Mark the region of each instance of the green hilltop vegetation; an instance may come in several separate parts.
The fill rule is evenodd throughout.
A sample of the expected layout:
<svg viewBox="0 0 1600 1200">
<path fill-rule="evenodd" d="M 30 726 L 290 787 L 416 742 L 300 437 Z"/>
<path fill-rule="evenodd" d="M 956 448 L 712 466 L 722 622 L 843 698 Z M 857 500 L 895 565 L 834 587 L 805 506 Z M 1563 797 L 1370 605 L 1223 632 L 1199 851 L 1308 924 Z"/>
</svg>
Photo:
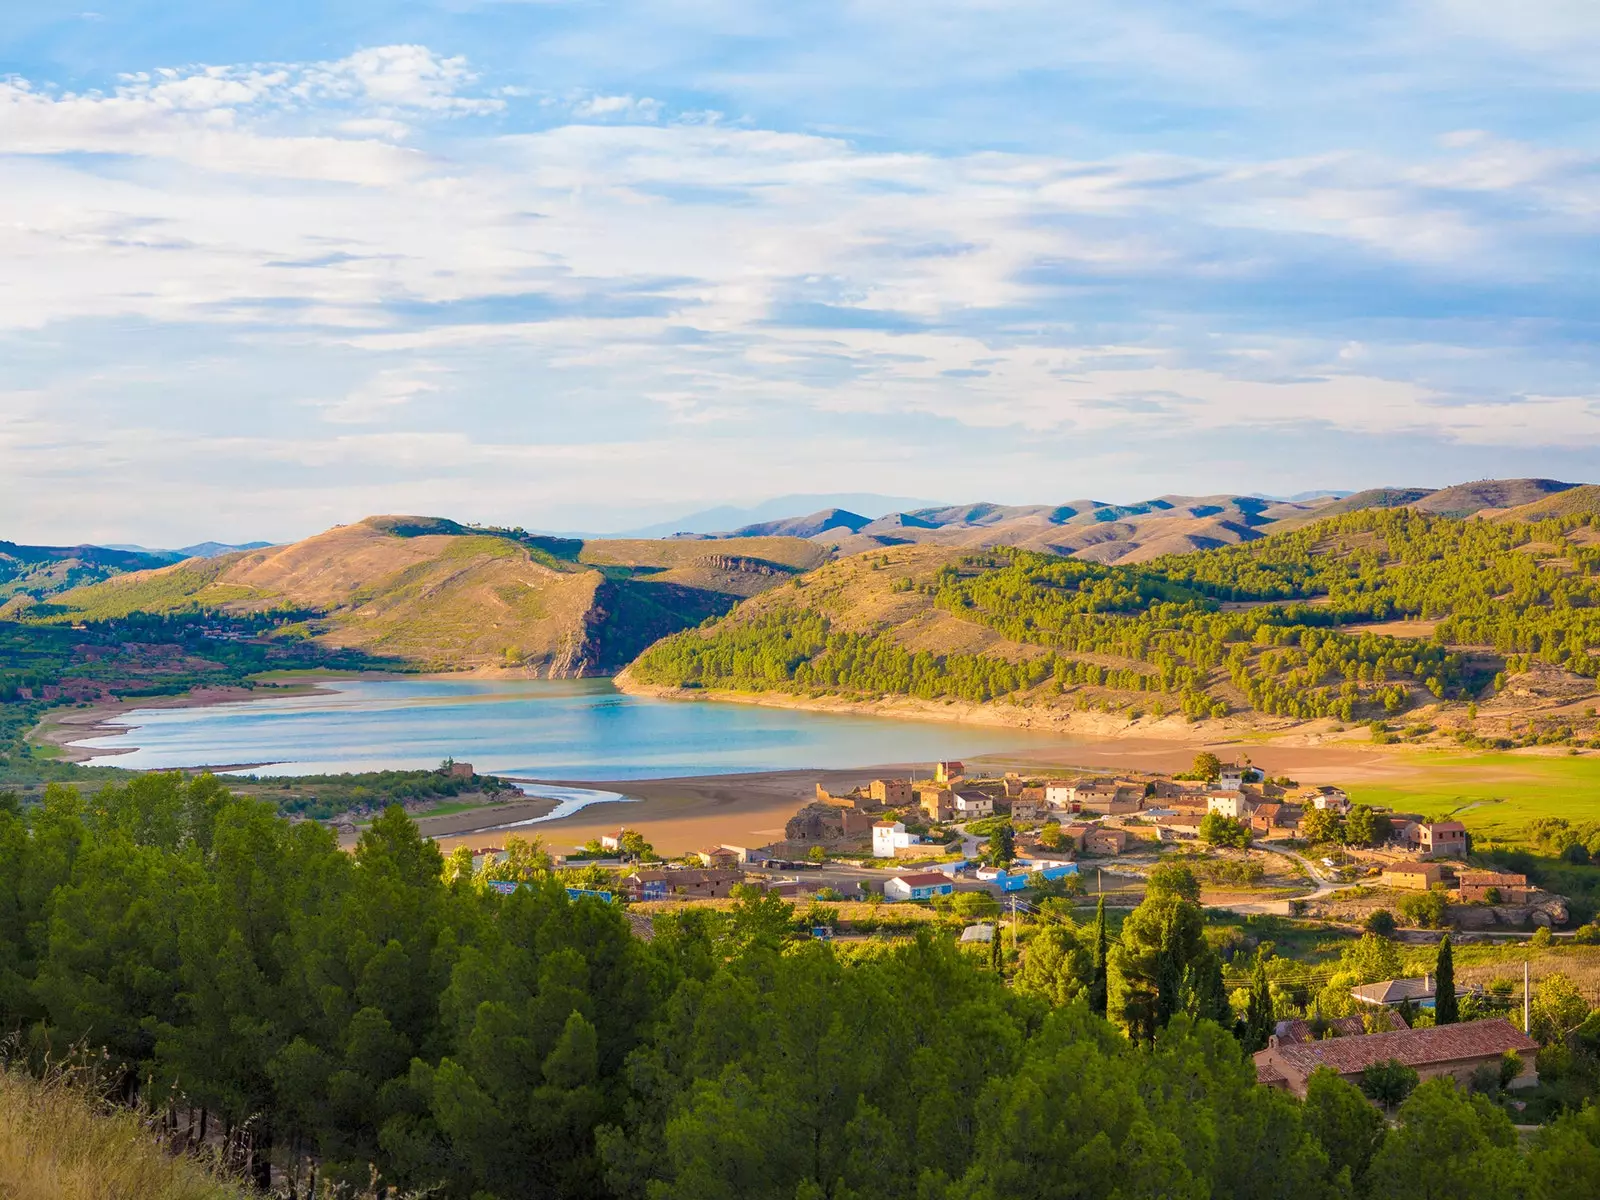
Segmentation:
<svg viewBox="0 0 1600 1200">
<path fill-rule="evenodd" d="M 1489 699 L 1514 675 L 1547 668 L 1578 679 L 1589 694 L 1600 671 L 1600 518 L 1586 512 L 1528 522 L 1451 519 L 1393 507 L 1358 511 L 1249 543 L 1119 567 L 1006 549 L 936 556 L 923 546 L 835 563 L 741 606 L 720 622 L 661 641 L 633 663 L 629 674 L 643 683 L 676 687 L 1060 705 L 1128 707 L 1205 718 L 1241 713 L 1297 719 L 1382 720 L 1431 703 Z M 1596 737 L 1591 709 L 1587 722 L 1567 719 L 1557 741 Z M 954 648 L 973 641 L 974 627 L 990 637 L 976 652 Z"/>
<path fill-rule="evenodd" d="M 152 773 L 86 798 L 58 784 L 31 810 L 0 802 L 0 1028 L 15 1030 L 13 1074 L 0 1083 L 0 1194 L 28 1196 L 23 1169 L 49 1155 L 82 1160 L 102 1140 L 78 1122 L 72 1148 L 19 1109 L 15 1072 L 48 1063 L 52 1049 L 77 1045 L 103 1066 L 111 1094 L 160 1115 L 176 1140 L 207 1124 L 257 1185 L 304 1187 L 314 1165 L 319 1196 L 362 1190 L 456 1200 L 576 1197 L 585 1200 L 934 1200 L 1069 1197 L 1079 1200 L 1390 1200 L 1470 1195 L 1488 1200 L 1559 1200 L 1600 1189 L 1600 1109 L 1586 1103 L 1600 1077 L 1600 1018 L 1570 989 L 1542 983 L 1533 1026 L 1539 1031 L 1544 1129 L 1520 1139 L 1496 1068 L 1470 1088 L 1387 1069 L 1366 1084 L 1395 1108 L 1392 1123 L 1352 1084 L 1322 1072 L 1303 1101 L 1258 1084 L 1250 1057 L 1280 1017 L 1312 1017 L 1310 1005 L 1348 998 L 1348 985 L 1400 969 L 1399 948 L 1375 934 L 1350 942 L 1323 992 L 1273 986 L 1271 945 L 1209 926 L 1192 873 L 1178 865 L 1155 871 L 1145 899 L 1120 922 L 1079 923 L 1049 901 L 1015 940 L 965 952 L 949 933 L 836 947 L 801 932 L 828 917 L 751 888 L 725 913 L 696 908 L 655 917 L 646 941 L 619 906 L 569 894 L 537 844 L 516 843 L 509 860 L 474 873 L 468 852 L 445 857 L 398 808 L 381 815 L 348 854 L 315 822 L 293 823 L 211 779 Z M 127 1179 L 85 1195 L 220 1195 L 203 1185 L 168 1194 Z M 1226 992 L 1224 959 L 1243 987 Z M 501 895 L 490 880 L 526 884 Z"/>
</svg>

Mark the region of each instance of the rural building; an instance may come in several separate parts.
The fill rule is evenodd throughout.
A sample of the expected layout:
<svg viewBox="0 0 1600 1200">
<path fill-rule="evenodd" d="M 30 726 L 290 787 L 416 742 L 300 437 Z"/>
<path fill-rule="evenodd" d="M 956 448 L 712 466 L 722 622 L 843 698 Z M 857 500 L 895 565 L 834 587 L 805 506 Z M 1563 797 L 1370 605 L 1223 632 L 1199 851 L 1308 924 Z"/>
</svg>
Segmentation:
<svg viewBox="0 0 1600 1200">
<path fill-rule="evenodd" d="M 1341 815 L 1347 814 L 1351 806 L 1348 796 L 1342 789 L 1327 785 L 1308 789 L 1302 793 L 1302 802 L 1306 805 L 1314 808 L 1334 811 Z"/>
<path fill-rule="evenodd" d="M 911 805 L 914 801 L 913 791 L 910 781 L 902 779 L 874 779 L 869 786 L 869 794 L 872 800 L 883 807 L 903 807 Z"/>
<path fill-rule="evenodd" d="M 1461 871 L 1458 875 L 1460 898 L 1463 903 L 1487 902 L 1516 905 L 1527 904 L 1533 900 L 1538 889 L 1531 886 L 1526 876 L 1522 874 L 1481 870 L 1477 871 Z"/>
<path fill-rule="evenodd" d="M 917 789 L 917 802 L 923 813 L 932 821 L 943 822 L 951 820 L 954 815 L 954 794 L 946 787 L 924 787 Z"/>
<path fill-rule="evenodd" d="M 721 898 L 729 895 L 733 886 L 743 881 L 743 872 L 737 869 L 654 869 L 637 871 L 623 879 L 623 885 L 633 901 L 660 900 L 675 898 Z"/>
<path fill-rule="evenodd" d="M 1284 1043 L 1274 1034 L 1266 1048 L 1253 1055 L 1259 1082 L 1305 1097 L 1308 1077 L 1319 1067 L 1327 1067 L 1348 1081 L 1357 1082 L 1364 1069 L 1394 1059 L 1414 1069 L 1424 1079 L 1448 1075 L 1466 1084 L 1477 1069 L 1486 1065 L 1498 1066 L 1507 1052 L 1515 1052 L 1522 1060 L 1522 1070 L 1510 1086 L 1518 1089 L 1538 1084 L 1535 1056 L 1539 1044 L 1500 1017 L 1458 1024 L 1300 1042 Z"/>
<path fill-rule="evenodd" d="M 1036 821 L 1043 819 L 1048 807 L 1045 798 L 1045 789 L 1034 787 L 1022 789 L 1019 795 L 1013 799 L 1011 813 L 1014 821 Z"/>
<path fill-rule="evenodd" d="M 824 841 L 868 835 L 874 822 L 869 814 L 849 808 L 814 803 L 806 806 L 786 823 L 785 839 L 792 842 Z"/>
<path fill-rule="evenodd" d="M 1359 1002 L 1370 1005 L 1397 1006 L 1407 1000 L 1420 1007 L 1433 1007 L 1436 996 L 1436 979 L 1429 973 L 1422 977 L 1383 981 L 1354 987 L 1351 991 L 1352 997 Z M 1458 997 L 1471 994 L 1472 989 L 1457 984 L 1455 990 Z"/>
<path fill-rule="evenodd" d="M 1069 781 L 1056 780 L 1047 782 L 1043 789 L 1046 802 L 1048 808 L 1059 811 L 1070 811 L 1072 807 L 1072 798 L 1075 784 Z"/>
<path fill-rule="evenodd" d="M 884 883 L 884 896 L 891 900 L 927 900 L 939 895 L 951 895 L 954 890 L 953 880 L 941 872 L 931 871 L 892 877 Z"/>
<path fill-rule="evenodd" d="M 721 845 L 700 850 L 696 853 L 702 866 L 709 868 L 724 869 L 738 866 L 740 861 L 737 851 Z"/>
<path fill-rule="evenodd" d="M 1077 852 L 1084 849 L 1086 835 L 1090 832 L 1093 827 L 1083 823 L 1072 823 L 1060 827 L 1060 833 L 1070 847 Z"/>
<path fill-rule="evenodd" d="M 1003 794 L 1006 799 L 1014 800 L 1021 796 L 1024 790 L 1023 779 L 1016 772 L 1006 772 L 1002 780 Z"/>
<path fill-rule="evenodd" d="M 1128 833 L 1123 829 L 1111 827 L 1091 827 L 1084 836 L 1082 845 L 1090 853 L 1105 855 L 1117 855 L 1123 852 L 1128 840 Z"/>
<path fill-rule="evenodd" d="M 1198 828 L 1204 818 L 1199 812 L 1174 812 L 1163 810 L 1152 818 L 1157 828 L 1162 834 L 1180 838 L 1192 838 L 1198 836 Z"/>
<path fill-rule="evenodd" d="M 964 763 L 959 760 L 951 760 L 935 763 L 934 780 L 939 783 L 951 783 L 961 778 L 964 774 Z"/>
<path fill-rule="evenodd" d="M 986 793 L 974 790 L 960 790 L 954 794 L 954 812 L 963 819 L 983 818 L 994 814 L 994 800 Z"/>
<path fill-rule="evenodd" d="M 1249 798 L 1241 791 L 1237 789 L 1211 791 L 1207 796 L 1207 811 L 1233 819 L 1248 819 L 1253 811 L 1253 806 Z"/>
<path fill-rule="evenodd" d="M 881 821 L 874 824 L 872 832 L 873 856 L 891 859 L 896 856 L 897 851 L 920 842 L 920 838 L 907 832 L 903 822 L 895 821 Z"/>
<path fill-rule="evenodd" d="M 472 779 L 475 774 L 473 764 L 466 762 L 452 762 L 448 771 L 448 777 L 453 778 Z"/>
<path fill-rule="evenodd" d="M 1461 822 L 1444 821 L 1429 823 L 1416 823 L 1406 828 L 1407 843 L 1425 859 L 1433 859 L 1443 857 L 1465 858 L 1467 851 L 1467 832 Z"/>
<path fill-rule="evenodd" d="M 508 852 L 504 848 L 492 846 L 478 848 L 472 852 L 472 868 L 474 872 L 478 871 L 486 864 L 492 864 L 506 861 L 509 856 Z"/>
<path fill-rule="evenodd" d="M 1265 835 L 1281 827 L 1280 820 L 1284 805 L 1277 803 L 1263 803 L 1256 806 L 1249 819 L 1251 828 L 1254 832 Z"/>
<path fill-rule="evenodd" d="M 1221 764 L 1217 780 L 1219 791 L 1241 791 L 1247 770 L 1237 764 Z"/>
<path fill-rule="evenodd" d="M 815 785 L 815 803 L 848 809 L 856 809 L 864 807 L 864 797 L 857 792 L 846 794 L 832 794 L 823 784 L 819 783 Z"/>
<path fill-rule="evenodd" d="M 1380 885 L 1397 889 L 1427 891 L 1442 881 L 1442 868 L 1436 864 L 1419 862 L 1402 862 L 1385 865 L 1380 876 Z"/>
</svg>

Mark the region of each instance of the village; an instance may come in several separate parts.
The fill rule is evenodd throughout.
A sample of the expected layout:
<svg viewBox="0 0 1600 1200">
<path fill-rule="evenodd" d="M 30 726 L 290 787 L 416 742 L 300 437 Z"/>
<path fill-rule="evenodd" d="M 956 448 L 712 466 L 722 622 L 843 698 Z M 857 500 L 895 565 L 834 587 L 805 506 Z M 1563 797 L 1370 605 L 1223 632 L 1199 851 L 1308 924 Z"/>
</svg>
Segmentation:
<svg viewBox="0 0 1600 1200">
<path fill-rule="evenodd" d="M 782 839 L 760 847 L 715 844 L 670 862 L 658 861 L 639 831 L 625 829 L 553 860 L 578 886 L 569 891 L 623 901 L 643 937 L 652 913 L 699 905 L 722 908 L 755 891 L 809 904 L 799 919 L 808 936 L 844 942 L 907 936 L 925 918 L 942 919 L 964 945 L 999 956 L 1006 937 L 1013 951 L 1042 924 L 1097 903 L 1125 911 L 1145 899 L 1151 872 L 1178 863 L 1200 880 L 1207 914 L 1291 919 L 1431 948 L 1450 929 L 1459 943 L 1550 934 L 1569 922 L 1568 903 L 1517 873 L 1472 867 L 1472 839 L 1462 823 L 1354 804 L 1342 788 L 1266 778 L 1247 763 L 1224 763 L 1202 754 L 1186 776 L 1132 773 L 1034 778 L 1016 772 L 970 775 L 961 761 L 938 761 L 925 778 L 879 777 L 837 794 L 818 784 L 787 823 Z M 1444 1005 L 1477 1018 L 1438 1022 L 1441 970 L 1354 983 L 1332 1000 L 1324 1019 L 1319 998 L 1302 1003 L 1305 1015 L 1273 1020 L 1254 1056 L 1259 1083 L 1303 1096 L 1311 1073 L 1321 1066 L 1357 1082 L 1396 1063 L 1421 1078 L 1450 1073 L 1465 1083 L 1493 1074 L 1503 1090 L 1536 1087 L 1539 1044 L 1530 1034 L 1532 994 L 1525 980 L 1519 996 L 1447 977 Z M 475 853 L 474 868 L 491 866 L 509 852 L 493 846 Z"/>
</svg>

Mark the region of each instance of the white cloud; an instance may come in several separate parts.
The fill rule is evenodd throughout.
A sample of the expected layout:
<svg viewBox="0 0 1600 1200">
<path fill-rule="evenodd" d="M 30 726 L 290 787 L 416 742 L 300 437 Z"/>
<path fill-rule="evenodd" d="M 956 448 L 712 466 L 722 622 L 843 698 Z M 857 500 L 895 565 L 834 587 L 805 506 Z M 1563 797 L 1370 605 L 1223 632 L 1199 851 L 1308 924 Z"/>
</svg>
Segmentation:
<svg viewBox="0 0 1600 1200">
<path fill-rule="evenodd" d="M 686 471 L 703 471 L 721 492 L 812 491 L 798 457 L 791 478 L 772 468 L 773 453 L 822 456 L 835 431 L 806 443 L 793 430 L 852 421 L 976 436 L 1154 438 L 1307 428 L 1471 446 L 1548 446 L 1600 440 L 1593 379 L 1551 376 L 1529 359 L 1530 377 L 1495 391 L 1485 361 L 1449 362 L 1462 346 L 1333 320 L 1292 337 L 1230 330 L 1230 304 L 1256 312 L 1318 290 L 1307 260 L 1357 264 L 1369 278 L 1491 288 L 1566 271 L 1560 246 L 1593 233 L 1595 155 L 1473 132 L 1404 158 L 1355 151 L 1302 156 L 883 151 L 837 137 L 735 124 L 662 122 L 663 104 L 630 94 L 564 93 L 571 123 L 530 133 L 454 118 L 500 111 L 514 88 L 483 95 L 470 63 L 416 46 L 387 46 L 322 63 L 185 68 L 126 77 L 112 93 L 67 93 L 15 80 L 1 82 L 0 333 L 47 330 L 67 348 L 44 389 L 0 366 L 0 388 L 86 405 L 94 420 L 53 425 L 46 413 L 0 432 L 23 481 L 55 471 L 56 450 L 113 483 L 161 473 L 183 454 L 211 455 L 246 472 L 267 461 L 310 470 L 371 469 L 375 480 L 326 484 L 326 495 L 446 495 L 455 471 L 567 463 L 523 487 L 528 498 L 602 494 L 600 465 L 626 465 L 634 498 L 666 495 Z M 73 340 L 125 319 L 184 332 L 178 360 L 258 363 L 265 393 L 312 419 L 300 437 L 255 427 L 252 403 L 196 405 L 199 431 L 175 440 L 150 400 L 131 399 L 132 368 L 120 362 L 93 378 Z M 151 392 L 211 387 L 154 367 Z M 889 491 L 919 492 L 914 449 Z M 850 474 L 874 470 L 866 451 L 831 461 Z M 296 365 L 319 354 L 340 367 L 336 379 Z M 755 458 L 728 468 L 729 447 Z"/>
</svg>

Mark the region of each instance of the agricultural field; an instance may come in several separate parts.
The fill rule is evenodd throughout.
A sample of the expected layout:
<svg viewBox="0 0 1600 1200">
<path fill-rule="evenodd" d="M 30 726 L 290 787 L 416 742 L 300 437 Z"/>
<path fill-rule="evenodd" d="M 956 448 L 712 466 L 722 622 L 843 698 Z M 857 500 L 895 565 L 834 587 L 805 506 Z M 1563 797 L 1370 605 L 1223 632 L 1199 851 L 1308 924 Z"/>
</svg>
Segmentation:
<svg viewBox="0 0 1600 1200">
<path fill-rule="evenodd" d="M 1403 781 L 1351 782 L 1348 788 L 1352 801 L 1460 820 L 1477 839 L 1520 845 L 1525 827 L 1538 818 L 1557 817 L 1575 824 L 1600 820 L 1600 756 L 1593 755 L 1431 752 L 1411 757 L 1415 768 Z"/>
</svg>

